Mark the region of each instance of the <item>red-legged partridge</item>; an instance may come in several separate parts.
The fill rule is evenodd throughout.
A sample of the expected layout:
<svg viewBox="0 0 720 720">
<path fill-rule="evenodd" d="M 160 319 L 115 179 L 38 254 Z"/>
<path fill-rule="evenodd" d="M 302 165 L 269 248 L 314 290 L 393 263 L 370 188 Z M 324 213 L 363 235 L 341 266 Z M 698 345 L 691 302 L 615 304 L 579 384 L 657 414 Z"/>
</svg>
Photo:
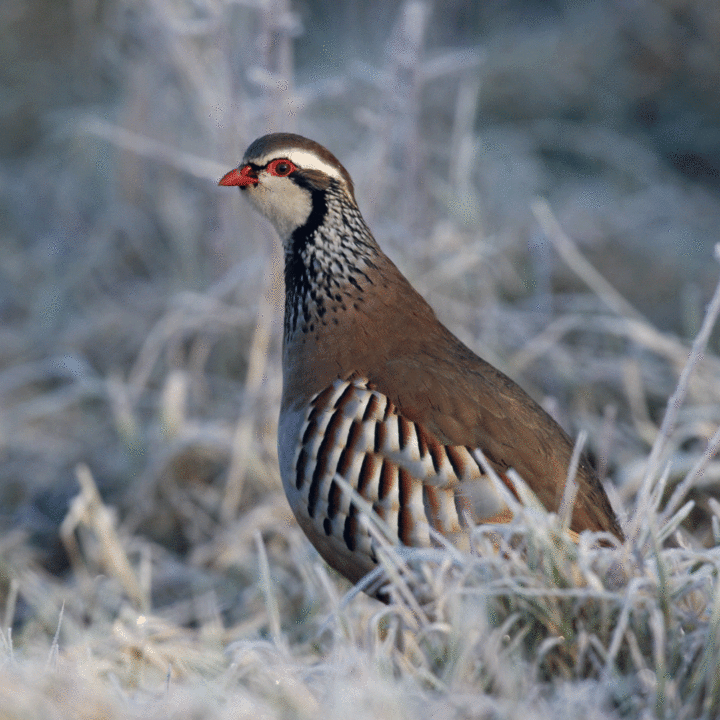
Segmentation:
<svg viewBox="0 0 720 720">
<path fill-rule="evenodd" d="M 352 179 L 334 155 L 315 142 L 295 134 L 277 133 L 263 136 L 251 144 L 238 168 L 227 173 L 218 184 L 238 187 L 275 227 L 284 245 L 286 294 L 283 360 L 283 391 L 278 440 L 281 476 L 290 505 L 301 527 L 327 562 L 354 583 L 377 566 L 375 542 L 360 519 L 361 508 L 338 479 L 339 475 L 396 531 L 401 544 L 431 548 L 437 544 L 430 527 L 457 544 L 472 524 L 506 522 L 512 517 L 508 507 L 472 452 L 478 448 L 512 490 L 504 474 L 513 467 L 550 511 L 559 510 L 574 445 L 557 423 L 513 381 L 476 355 L 440 323 L 431 308 L 381 250 L 357 207 Z M 622 532 L 600 482 L 585 459 L 581 460 L 576 477 L 578 487 L 571 524 L 572 531 L 606 531 L 622 539 Z"/>
</svg>

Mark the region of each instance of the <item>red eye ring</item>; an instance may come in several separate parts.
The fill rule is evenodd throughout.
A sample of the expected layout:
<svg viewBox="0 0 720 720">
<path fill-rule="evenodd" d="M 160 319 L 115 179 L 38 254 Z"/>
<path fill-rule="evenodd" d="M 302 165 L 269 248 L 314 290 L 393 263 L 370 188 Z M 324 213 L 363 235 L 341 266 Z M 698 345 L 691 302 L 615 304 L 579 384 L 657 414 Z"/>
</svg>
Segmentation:
<svg viewBox="0 0 720 720">
<path fill-rule="evenodd" d="M 269 174 L 280 177 L 285 177 L 297 170 L 297 167 L 289 160 L 285 158 L 280 158 L 272 161 L 266 166 L 266 170 Z"/>
</svg>

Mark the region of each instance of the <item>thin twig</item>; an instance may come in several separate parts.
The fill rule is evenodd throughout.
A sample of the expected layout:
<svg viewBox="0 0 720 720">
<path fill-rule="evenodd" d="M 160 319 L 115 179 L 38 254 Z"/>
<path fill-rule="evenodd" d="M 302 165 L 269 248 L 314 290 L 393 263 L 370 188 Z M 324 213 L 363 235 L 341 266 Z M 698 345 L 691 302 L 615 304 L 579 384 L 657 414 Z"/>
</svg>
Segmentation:
<svg viewBox="0 0 720 720">
<path fill-rule="evenodd" d="M 576 245 L 562 229 L 546 200 L 538 198 L 531 205 L 532 210 L 545 235 L 549 238 L 564 261 L 595 293 L 609 308 L 621 316 L 647 322 L 643 315 L 616 290 L 590 263 L 580 252 Z"/>
<path fill-rule="evenodd" d="M 720 428 L 718 428 L 708 443 L 704 452 L 682 481 L 678 484 L 660 516 L 661 522 L 665 522 L 679 505 L 682 499 L 693 486 L 696 480 L 702 475 L 709 464 L 720 448 Z"/>
<path fill-rule="evenodd" d="M 265 604 L 268 615 L 268 619 L 270 634 L 276 647 L 283 649 L 286 647 L 281 628 L 280 613 L 278 601 L 272 583 L 269 564 L 264 542 L 260 530 L 256 530 L 254 534 L 255 545 L 258 556 L 260 583 L 265 600 Z"/>
<path fill-rule="evenodd" d="M 227 170 L 226 166 L 216 162 L 172 147 L 135 132 L 92 116 L 88 116 L 80 121 L 78 126 L 81 131 L 94 135 L 136 155 L 154 160 L 201 179 L 217 179 Z"/>
<path fill-rule="evenodd" d="M 559 511 L 561 526 L 564 530 L 569 530 L 571 523 L 573 510 L 579 486 L 576 475 L 584 446 L 587 440 L 587 432 L 583 429 L 578 435 L 577 439 L 574 446 L 564 488 L 563 495 Z"/>
<path fill-rule="evenodd" d="M 690 352 L 675 389 L 667 404 L 664 418 L 647 462 L 645 477 L 641 486 L 640 499 L 648 495 L 651 489 L 654 478 L 660 463 L 660 459 L 675 428 L 679 411 L 686 396 L 689 382 L 696 365 L 702 358 L 710 338 L 710 334 L 720 312 L 720 282 L 718 282 L 700 329 L 692 345 Z M 715 257 L 720 259 L 720 244 L 715 247 Z M 641 518 L 636 515 L 633 530 L 637 528 Z"/>
</svg>

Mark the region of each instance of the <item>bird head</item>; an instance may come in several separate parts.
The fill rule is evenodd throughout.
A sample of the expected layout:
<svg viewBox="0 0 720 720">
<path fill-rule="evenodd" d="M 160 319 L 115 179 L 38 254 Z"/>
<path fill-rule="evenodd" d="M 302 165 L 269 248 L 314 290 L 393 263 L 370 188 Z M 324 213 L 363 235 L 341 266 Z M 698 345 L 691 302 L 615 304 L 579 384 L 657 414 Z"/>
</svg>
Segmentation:
<svg viewBox="0 0 720 720">
<path fill-rule="evenodd" d="M 218 184 L 224 186 L 238 186 L 259 212 L 269 219 L 276 229 L 282 240 L 287 241 L 295 231 L 307 224 L 314 210 L 326 207 L 325 194 L 331 190 L 344 196 L 344 200 L 356 207 L 353 184 L 349 174 L 333 154 L 317 143 L 299 135 L 288 133 L 273 133 L 257 139 L 248 147 L 239 166 L 225 174 Z"/>
</svg>

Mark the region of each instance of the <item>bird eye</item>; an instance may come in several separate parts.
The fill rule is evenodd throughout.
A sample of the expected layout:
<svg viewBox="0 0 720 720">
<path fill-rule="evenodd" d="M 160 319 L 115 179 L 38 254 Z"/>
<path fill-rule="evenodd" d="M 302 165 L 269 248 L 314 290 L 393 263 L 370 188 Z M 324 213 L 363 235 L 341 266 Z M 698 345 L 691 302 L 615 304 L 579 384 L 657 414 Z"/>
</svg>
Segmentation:
<svg viewBox="0 0 720 720">
<path fill-rule="evenodd" d="M 297 169 L 295 165 L 290 161 L 286 159 L 279 159 L 271 162 L 267 168 L 268 172 L 273 175 L 283 177 L 287 176 Z"/>
</svg>

